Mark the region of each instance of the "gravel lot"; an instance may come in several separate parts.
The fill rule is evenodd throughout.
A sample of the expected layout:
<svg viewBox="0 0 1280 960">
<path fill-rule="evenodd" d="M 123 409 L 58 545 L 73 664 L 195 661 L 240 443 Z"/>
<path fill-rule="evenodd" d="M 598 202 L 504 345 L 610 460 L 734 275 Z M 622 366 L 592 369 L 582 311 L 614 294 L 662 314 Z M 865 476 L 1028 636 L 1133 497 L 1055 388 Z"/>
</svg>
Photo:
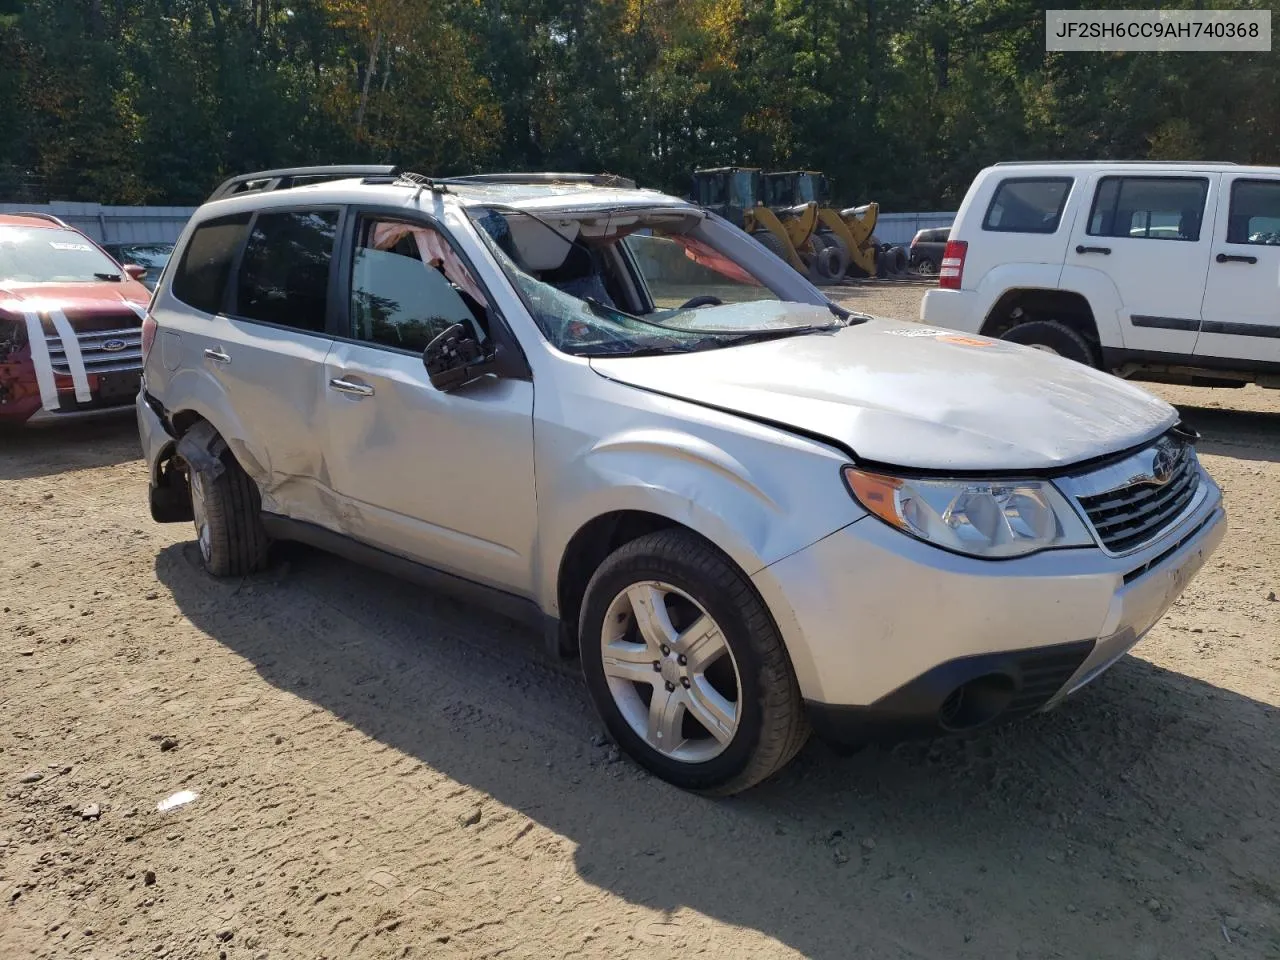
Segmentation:
<svg viewBox="0 0 1280 960">
<path fill-rule="evenodd" d="M 1203 459 L 1224 487 L 1233 524 L 1227 541 L 1173 610 L 1128 659 L 1059 710 L 975 740 L 916 745 L 840 758 L 814 743 L 777 779 L 730 802 L 695 799 L 640 773 L 602 741 L 574 667 L 546 660 L 536 638 L 500 620 L 313 551 L 287 550 L 267 575 L 219 583 L 200 571 L 188 527 L 152 524 L 131 422 L 0 437 L 0 787 L 0 956 L 127 958 L 673 957 L 972 958 L 1277 958 L 1280 943 L 1280 392 L 1159 388 L 1204 435 Z M 913 317 L 922 287 L 860 288 L 845 298 L 869 312 Z M 199 797 L 163 814 L 156 803 L 183 789 Z"/>
</svg>

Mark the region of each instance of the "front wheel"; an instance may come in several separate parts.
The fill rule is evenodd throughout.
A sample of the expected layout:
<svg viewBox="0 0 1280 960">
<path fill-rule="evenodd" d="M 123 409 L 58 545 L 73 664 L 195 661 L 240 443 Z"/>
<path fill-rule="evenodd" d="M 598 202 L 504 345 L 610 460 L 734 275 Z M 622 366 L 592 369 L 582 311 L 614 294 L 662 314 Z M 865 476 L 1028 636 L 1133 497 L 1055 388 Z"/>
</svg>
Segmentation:
<svg viewBox="0 0 1280 960">
<path fill-rule="evenodd" d="M 606 559 L 588 584 L 580 624 L 582 666 L 588 689 L 613 739 L 638 763 L 678 787 L 715 795 L 736 794 L 784 767 L 809 736 L 798 686 L 775 624 L 749 581 L 722 553 L 689 531 L 664 529 L 626 544 Z"/>
</svg>

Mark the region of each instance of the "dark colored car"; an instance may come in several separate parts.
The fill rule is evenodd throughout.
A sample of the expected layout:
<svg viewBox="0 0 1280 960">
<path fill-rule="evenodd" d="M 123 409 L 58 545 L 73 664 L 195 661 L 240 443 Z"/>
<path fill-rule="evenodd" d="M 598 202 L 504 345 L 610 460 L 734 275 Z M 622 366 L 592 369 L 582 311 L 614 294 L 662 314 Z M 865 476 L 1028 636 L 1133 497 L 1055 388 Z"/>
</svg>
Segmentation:
<svg viewBox="0 0 1280 960">
<path fill-rule="evenodd" d="M 142 271 L 136 266 L 121 267 L 86 235 L 47 214 L 0 215 L 0 425 L 17 425 L 132 409 L 141 377 L 141 326 L 151 294 L 135 277 Z"/>
<path fill-rule="evenodd" d="M 136 243 L 111 243 L 103 244 L 103 248 L 122 265 L 136 264 L 146 269 L 146 273 L 138 279 L 150 290 L 154 290 L 159 277 L 173 250 L 174 244 L 163 242 L 138 242 Z"/>
<path fill-rule="evenodd" d="M 924 229 L 917 231 L 910 246 L 909 268 L 923 275 L 937 276 L 950 232 L 950 227 Z"/>
</svg>

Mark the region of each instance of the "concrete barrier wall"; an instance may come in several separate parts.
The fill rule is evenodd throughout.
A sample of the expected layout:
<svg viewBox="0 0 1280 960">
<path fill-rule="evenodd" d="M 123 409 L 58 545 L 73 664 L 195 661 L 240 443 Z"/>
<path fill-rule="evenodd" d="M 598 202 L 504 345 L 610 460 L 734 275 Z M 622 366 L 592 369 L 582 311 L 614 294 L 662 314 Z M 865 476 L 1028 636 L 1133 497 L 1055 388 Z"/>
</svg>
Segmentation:
<svg viewBox="0 0 1280 960">
<path fill-rule="evenodd" d="M 82 231 L 99 242 L 172 242 L 176 240 L 187 221 L 195 211 L 196 207 L 106 206 L 94 203 L 55 202 L 47 204 L 0 204 L 0 213 L 38 212 L 53 215 Z"/>
<path fill-rule="evenodd" d="M 907 245 L 918 230 L 951 226 L 956 214 L 952 212 L 886 213 L 882 211 L 879 216 L 875 233 L 876 237 L 885 243 Z"/>
</svg>

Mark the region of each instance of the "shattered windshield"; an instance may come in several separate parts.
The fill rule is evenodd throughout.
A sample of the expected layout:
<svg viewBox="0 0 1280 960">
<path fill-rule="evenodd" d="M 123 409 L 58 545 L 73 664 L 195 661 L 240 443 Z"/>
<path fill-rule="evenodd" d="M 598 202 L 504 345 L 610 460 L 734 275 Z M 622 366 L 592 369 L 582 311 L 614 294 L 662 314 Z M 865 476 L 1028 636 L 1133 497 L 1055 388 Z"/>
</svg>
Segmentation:
<svg viewBox="0 0 1280 960">
<path fill-rule="evenodd" d="M 783 297 L 750 267 L 728 253 L 722 237 L 727 228 L 693 210 L 673 209 L 538 213 L 493 206 L 471 212 L 496 259 L 515 285 L 545 336 L 557 348 L 577 356 L 685 352 L 832 329 L 842 324 L 826 307 Z"/>
</svg>

